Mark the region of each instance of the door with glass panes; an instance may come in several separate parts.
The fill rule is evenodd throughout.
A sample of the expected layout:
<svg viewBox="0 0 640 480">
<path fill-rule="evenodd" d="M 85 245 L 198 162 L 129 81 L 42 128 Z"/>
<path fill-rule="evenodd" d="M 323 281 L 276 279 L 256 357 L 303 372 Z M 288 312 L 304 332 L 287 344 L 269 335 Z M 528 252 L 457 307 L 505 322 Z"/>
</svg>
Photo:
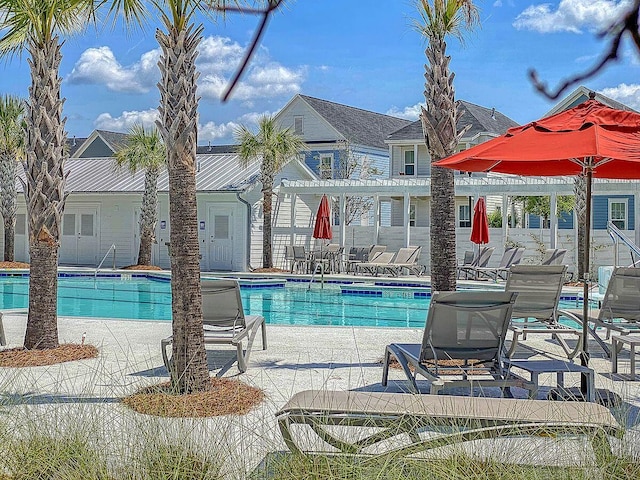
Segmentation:
<svg viewBox="0 0 640 480">
<path fill-rule="evenodd" d="M 234 208 L 231 206 L 210 206 L 208 210 L 208 220 L 209 226 L 208 230 L 209 236 L 208 248 L 209 270 L 224 270 L 228 271 L 233 270 L 233 242 Z"/>
<path fill-rule="evenodd" d="M 97 249 L 98 245 L 97 226 L 97 209 L 89 208 L 76 209 L 72 208 L 66 208 L 63 217 L 61 243 L 59 258 L 59 263 L 62 264 L 96 266 L 97 262 Z"/>
</svg>

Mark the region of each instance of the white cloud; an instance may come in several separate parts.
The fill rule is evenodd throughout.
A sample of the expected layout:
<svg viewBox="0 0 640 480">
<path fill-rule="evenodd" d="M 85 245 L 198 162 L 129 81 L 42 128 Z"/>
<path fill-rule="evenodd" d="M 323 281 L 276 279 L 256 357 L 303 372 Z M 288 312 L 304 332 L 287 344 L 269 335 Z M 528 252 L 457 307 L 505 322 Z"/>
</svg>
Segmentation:
<svg viewBox="0 0 640 480">
<path fill-rule="evenodd" d="M 604 88 L 598 92 L 620 102 L 636 110 L 640 111 L 640 84 L 632 84 L 628 85 L 623 83 L 616 87 Z"/>
<path fill-rule="evenodd" d="M 516 29 L 536 31 L 542 33 L 546 33 L 566 31 L 576 33 L 582 33 L 583 29 L 601 31 L 607 28 L 613 20 L 619 17 L 621 13 L 629 8 L 631 0 L 561 0 L 555 10 L 551 3 L 546 3 L 530 6 L 517 16 L 513 24 Z"/>
<path fill-rule="evenodd" d="M 394 116 L 410 120 L 418 120 L 421 110 L 421 106 L 424 104 L 418 103 L 417 104 L 410 106 L 405 107 L 401 110 L 394 106 L 385 113 L 388 115 Z"/>
<path fill-rule="evenodd" d="M 494 7 L 502 7 L 503 4 L 501 0 L 496 0 L 493 4 Z"/>
<path fill-rule="evenodd" d="M 98 116 L 94 122 L 96 129 L 101 129 L 120 132 L 128 132 L 132 126 L 137 124 L 141 124 L 148 128 L 155 125 L 155 120 L 159 118 L 159 114 L 157 109 L 150 109 L 143 111 L 123 111 L 119 117 L 113 117 L 108 113 L 103 113 Z"/>
<path fill-rule="evenodd" d="M 238 123 L 231 121 L 223 124 L 217 124 L 214 122 L 208 122 L 198 126 L 198 143 L 201 144 L 204 142 L 215 140 L 223 139 L 233 142 L 233 133 L 239 125 Z"/>
<path fill-rule="evenodd" d="M 121 65 L 117 60 L 112 50 L 107 46 L 97 48 L 89 48 L 82 53 L 71 72 L 67 77 L 68 82 L 78 84 L 104 84 L 109 90 L 121 92 L 132 92 L 136 93 L 147 92 L 153 88 L 159 77 L 159 72 L 157 65 L 161 50 L 157 49 L 144 53 L 138 62 L 126 67 Z"/>
<path fill-rule="evenodd" d="M 67 79 L 70 83 L 83 84 L 103 84 L 110 90 L 121 92 L 147 92 L 154 88 L 159 79 L 160 74 L 157 64 L 160 57 L 160 49 L 155 49 L 143 54 L 137 62 L 127 66 L 122 65 L 108 46 L 84 50 Z M 261 48 L 258 55 L 254 57 L 233 93 L 232 100 L 247 101 L 258 98 L 269 98 L 292 95 L 300 91 L 307 74 L 307 67 L 288 68 L 270 59 L 266 49 Z M 226 37 L 209 36 L 203 39 L 199 47 L 197 66 L 200 76 L 198 83 L 198 94 L 204 98 L 219 99 L 227 87 L 230 79 L 240 65 L 246 48 Z"/>
</svg>

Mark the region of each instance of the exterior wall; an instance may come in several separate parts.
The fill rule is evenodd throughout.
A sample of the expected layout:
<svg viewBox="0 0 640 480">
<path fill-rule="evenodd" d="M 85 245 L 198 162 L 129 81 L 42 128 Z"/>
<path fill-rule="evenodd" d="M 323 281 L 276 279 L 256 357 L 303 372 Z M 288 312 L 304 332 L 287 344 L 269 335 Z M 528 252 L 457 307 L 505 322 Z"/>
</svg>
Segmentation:
<svg viewBox="0 0 640 480">
<path fill-rule="evenodd" d="M 80 158 L 87 158 L 110 157 L 115 154 L 98 136 L 83 152 Z"/>
<path fill-rule="evenodd" d="M 298 98 L 277 114 L 277 122 L 283 128 L 290 128 L 293 130 L 295 117 L 299 116 L 303 116 L 303 132 L 301 136 L 305 142 L 345 140 L 340 134 L 334 129 L 321 117 L 302 100 Z"/>
<path fill-rule="evenodd" d="M 390 174 L 389 177 L 394 178 L 405 177 L 404 170 L 404 151 L 409 150 L 414 150 L 415 146 L 414 144 L 401 145 L 394 144 L 391 148 Z M 417 144 L 417 156 L 415 168 L 416 176 L 422 177 L 426 177 L 430 176 L 431 170 L 431 160 L 426 145 L 422 144 Z"/>
</svg>

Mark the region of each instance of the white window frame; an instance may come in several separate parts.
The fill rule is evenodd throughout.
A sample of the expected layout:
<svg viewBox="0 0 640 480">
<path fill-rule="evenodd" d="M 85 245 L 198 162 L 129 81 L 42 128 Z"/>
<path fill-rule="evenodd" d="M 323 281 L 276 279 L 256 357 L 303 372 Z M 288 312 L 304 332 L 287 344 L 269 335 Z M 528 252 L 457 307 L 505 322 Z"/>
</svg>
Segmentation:
<svg viewBox="0 0 640 480">
<path fill-rule="evenodd" d="M 294 134 L 298 135 L 302 135 L 304 132 L 304 117 L 302 116 L 294 116 L 293 124 L 293 128 Z"/>
<path fill-rule="evenodd" d="M 414 204 L 410 204 L 409 207 L 409 226 L 414 227 L 416 226 L 416 205 Z"/>
<path fill-rule="evenodd" d="M 608 220 L 612 222 L 617 227 L 621 230 L 626 230 L 628 226 L 628 218 L 629 212 L 628 199 L 624 198 L 608 198 Z M 614 205 L 624 205 L 624 218 L 613 218 L 613 214 L 612 209 Z"/>
<path fill-rule="evenodd" d="M 415 176 L 416 172 L 416 168 L 415 149 L 404 149 L 402 155 L 403 166 L 402 175 Z M 407 154 L 410 153 L 412 158 L 411 157 L 411 162 L 407 162 Z M 413 173 L 408 173 L 407 170 L 410 165 L 413 169 Z"/>
<path fill-rule="evenodd" d="M 321 179 L 333 179 L 333 170 L 334 156 L 331 152 L 330 154 L 324 153 L 325 154 L 320 154 L 320 158 L 318 167 L 319 173 Z M 326 168 L 325 162 L 328 160 L 329 168 Z"/>
<path fill-rule="evenodd" d="M 458 226 L 462 228 L 467 228 L 471 227 L 471 210 L 469 204 L 458 204 Z M 463 227 L 462 222 L 464 222 L 469 225 Z M 463 216 L 463 209 L 466 214 L 466 216 Z"/>
</svg>

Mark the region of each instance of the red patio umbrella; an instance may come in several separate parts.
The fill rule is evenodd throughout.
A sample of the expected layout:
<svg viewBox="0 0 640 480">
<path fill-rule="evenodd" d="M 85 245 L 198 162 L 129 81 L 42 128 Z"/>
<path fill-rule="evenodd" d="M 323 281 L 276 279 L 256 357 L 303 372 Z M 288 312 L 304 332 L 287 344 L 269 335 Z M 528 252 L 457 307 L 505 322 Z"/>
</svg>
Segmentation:
<svg viewBox="0 0 640 480">
<path fill-rule="evenodd" d="M 316 214 L 315 224 L 313 234 L 313 238 L 320 239 L 332 239 L 332 230 L 330 218 L 330 210 L 328 200 L 326 195 L 323 195 Z"/>
<path fill-rule="evenodd" d="M 586 179 L 586 210 L 585 247 L 590 244 L 591 195 L 592 178 L 640 179 L 640 114 L 611 108 L 593 99 L 593 93 L 591 99 L 570 109 L 525 125 L 509 129 L 506 134 L 436 162 L 437 166 L 466 171 L 486 172 L 490 171 L 531 176 L 551 176 L 584 174 Z M 584 297 L 583 318 L 588 319 L 588 294 L 589 248 L 585 248 L 584 270 L 581 274 L 584 285 Z M 588 322 L 584 321 L 583 328 L 581 364 L 588 365 L 589 360 L 587 345 Z"/>
<path fill-rule="evenodd" d="M 475 205 L 473 219 L 470 241 L 479 245 L 489 243 L 489 226 L 484 197 L 479 197 Z"/>
</svg>

